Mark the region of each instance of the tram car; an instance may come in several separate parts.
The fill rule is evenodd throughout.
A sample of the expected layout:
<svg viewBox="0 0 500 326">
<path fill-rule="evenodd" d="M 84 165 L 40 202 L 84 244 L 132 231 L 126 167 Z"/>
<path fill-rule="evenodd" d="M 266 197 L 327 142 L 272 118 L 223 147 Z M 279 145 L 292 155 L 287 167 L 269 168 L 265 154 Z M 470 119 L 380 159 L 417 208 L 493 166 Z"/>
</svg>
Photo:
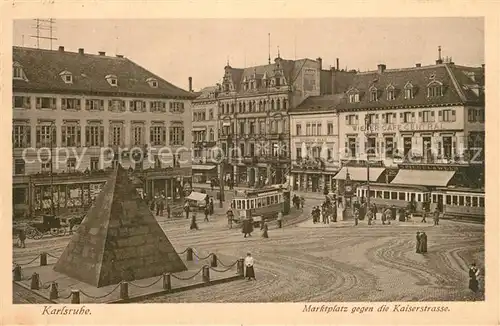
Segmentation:
<svg viewBox="0 0 500 326">
<path fill-rule="evenodd" d="M 426 204 L 431 200 L 431 192 L 427 187 L 415 185 L 411 185 L 378 183 L 370 183 L 370 203 L 375 203 L 379 211 L 388 207 L 392 207 L 393 205 L 397 208 L 407 208 L 409 203 L 412 202 L 415 204 L 415 213 L 422 213 Z M 357 186 L 356 193 L 358 200 L 361 198 L 367 198 L 367 186 L 365 185 Z"/>
<path fill-rule="evenodd" d="M 239 222 L 246 218 L 252 218 L 257 225 L 259 223 L 264 219 L 268 220 L 277 218 L 279 211 L 283 212 L 283 216 L 289 212 L 290 204 L 290 192 L 280 187 L 269 187 L 267 188 L 259 189 L 237 193 L 231 202 L 235 222 Z"/>
<path fill-rule="evenodd" d="M 437 207 L 439 211 L 443 213 L 443 218 L 458 218 L 475 220 L 479 222 L 483 222 L 485 218 L 485 194 L 484 189 L 461 188 L 457 187 L 449 187 L 447 188 L 438 188 L 432 192 L 431 205 L 431 209 L 435 209 Z"/>
</svg>

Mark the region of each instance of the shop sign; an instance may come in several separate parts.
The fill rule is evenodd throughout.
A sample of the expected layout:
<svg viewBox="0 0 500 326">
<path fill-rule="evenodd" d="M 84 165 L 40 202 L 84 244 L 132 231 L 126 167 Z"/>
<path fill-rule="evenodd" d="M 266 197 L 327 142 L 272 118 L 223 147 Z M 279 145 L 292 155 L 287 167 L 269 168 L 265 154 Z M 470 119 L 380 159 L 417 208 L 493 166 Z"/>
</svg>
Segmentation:
<svg viewBox="0 0 500 326">
<path fill-rule="evenodd" d="M 355 125 L 351 126 L 353 131 L 368 132 L 376 132 L 383 131 L 381 132 L 413 131 L 429 131 L 442 130 L 446 129 L 444 123 L 438 122 L 440 123 L 414 123 L 392 124 L 372 124 L 367 127 L 363 125 Z"/>
</svg>

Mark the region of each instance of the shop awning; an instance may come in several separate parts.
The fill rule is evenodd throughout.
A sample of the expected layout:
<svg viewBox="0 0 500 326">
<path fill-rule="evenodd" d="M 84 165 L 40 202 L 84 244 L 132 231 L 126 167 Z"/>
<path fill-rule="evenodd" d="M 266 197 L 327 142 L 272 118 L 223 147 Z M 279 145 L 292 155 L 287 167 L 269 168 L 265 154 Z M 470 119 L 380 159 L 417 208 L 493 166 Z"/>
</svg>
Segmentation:
<svg viewBox="0 0 500 326">
<path fill-rule="evenodd" d="M 391 184 L 421 185 L 423 186 L 446 187 L 455 174 L 455 171 L 444 171 L 422 170 L 402 170 L 404 169 L 398 171 L 396 177 L 392 180 Z"/>
<path fill-rule="evenodd" d="M 201 170 L 206 171 L 214 169 L 217 166 L 213 165 L 192 165 L 192 169 L 195 170 Z"/>
<path fill-rule="evenodd" d="M 346 180 L 347 171 L 348 173 L 349 171 L 350 179 L 354 181 L 367 181 L 367 167 L 343 167 L 334 177 L 335 180 Z M 370 172 L 369 170 L 370 177 L 370 181 L 376 182 L 385 169 L 383 168 L 370 167 Z"/>
<path fill-rule="evenodd" d="M 189 193 L 191 194 L 185 199 L 196 201 L 201 201 L 206 199 L 207 194 L 192 191 L 194 192 Z"/>
</svg>

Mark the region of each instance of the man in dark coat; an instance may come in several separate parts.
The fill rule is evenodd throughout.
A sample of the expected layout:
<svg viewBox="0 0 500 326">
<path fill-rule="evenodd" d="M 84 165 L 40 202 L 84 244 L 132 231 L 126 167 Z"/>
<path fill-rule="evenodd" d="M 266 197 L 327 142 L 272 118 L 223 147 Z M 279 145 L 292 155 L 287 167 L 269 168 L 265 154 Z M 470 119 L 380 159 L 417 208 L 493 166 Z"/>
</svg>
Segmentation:
<svg viewBox="0 0 500 326">
<path fill-rule="evenodd" d="M 421 253 L 427 253 L 427 236 L 425 232 L 422 232 L 421 235 L 421 249 L 420 247 Z"/>
<path fill-rule="evenodd" d="M 469 269 L 469 289 L 473 291 L 473 292 L 477 292 L 478 290 L 478 279 L 477 281 L 478 270 L 474 262 Z"/>
<path fill-rule="evenodd" d="M 198 226 L 196 222 L 196 212 L 194 212 L 192 213 L 190 229 L 192 230 L 194 229 L 199 230 Z"/>
<path fill-rule="evenodd" d="M 420 232 L 417 231 L 416 236 L 416 253 L 421 253 L 421 236 Z"/>
</svg>

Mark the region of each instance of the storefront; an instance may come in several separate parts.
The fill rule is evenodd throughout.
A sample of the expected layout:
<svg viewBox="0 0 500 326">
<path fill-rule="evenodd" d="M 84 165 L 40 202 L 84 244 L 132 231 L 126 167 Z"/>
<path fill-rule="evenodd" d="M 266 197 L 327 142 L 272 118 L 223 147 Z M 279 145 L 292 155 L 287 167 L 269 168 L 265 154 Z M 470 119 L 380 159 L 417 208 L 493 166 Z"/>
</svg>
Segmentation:
<svg viewBox="0 0 500 326">
<path fill-rule="evenodd" d="M 194 165 L 192 166 L 193 176 L 193 182 L 196 183 L 205 183 L 209 182 L 214 178 L 218 178 L 218 174 L 216 165 L 211 164 L 207 164 L 205 165 Z"/>
</svg>

